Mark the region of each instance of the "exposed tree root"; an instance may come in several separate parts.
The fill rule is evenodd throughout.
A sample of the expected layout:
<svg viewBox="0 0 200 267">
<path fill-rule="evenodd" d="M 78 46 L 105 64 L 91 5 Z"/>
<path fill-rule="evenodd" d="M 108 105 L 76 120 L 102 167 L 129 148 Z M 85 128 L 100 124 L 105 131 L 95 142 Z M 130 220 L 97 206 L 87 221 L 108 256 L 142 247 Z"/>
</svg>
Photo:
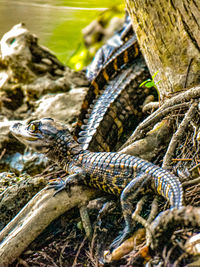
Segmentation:
<svg viewBox="0 0 200 267">
<path fill-rule="evenodd" d="M 134 250 L 135 258 L 142 257 L 146 260 L 150 258 L 147 247 L 151 246 L 155 255 L 159 254 L 158 251 L 165 250 L 166 256 L 165 261 L 173 256 L 177 244 L 170 247 L 165 247 L 165 245 L 170 243 L 169 236 L 172 236 L 174 232 L 177 228 L 189 226 L 193 228 L 199 227 L 200 221 L 198 217 L 199 210 L 191 207 L 187 207 L 177 211 L 175 210 L 168 210 L 164 212 L 154 220 L 155 217 L 158 212 L 157 199 L 154 199 L 148 219 L 144 219 L 140 214 L 146 200 L 146 196 L 137 202 L 135 213 L 133 213 L 133 219 L 139 223 L 144 227 L 141 231 L 135 233 L 133 237 L 124 242 L 120 247 L 113 251 L 112 255 L 109 255 L 109 263 L 113 260 L 119 260 L 132 250 Z M 197 105 L 195 101 L 185 114 L 185 116 L 177 127 L 177 131 L 172 138 L 168 150 L 165 157 L 167 158 L 165 165 L 166 166 L 171 162 L 175 149 L 180 141 L 182 144 L 182 138 L 189 124 L 191 129 L 195 132 L 191 134 L 195 137 L 192 139 L 188 137 L 191 131 L 186 135 L 186 139 L 182 153 L 188 153 L 187 149 L 191 148 L 190 154 L 192 151 L 193 144 L 197 145 L 198 142 L 195 143 L 195 139 L 197 135 L 198 131 L 190 122 L 195 120 Z M 7 242 L 10 237 L 10 230 L 11 230 L 11 234 L 18 230 L 15 224 L 15 220 L 11 222 L 11 228 L 8 224 L 9 230 L 8 232 L 6 227 L 2 232 L 2 250 L 0 250 L 3 256 L 8 255 L 9 262 L 11 260 L 9 252 L 13 245 L 16 245 L 16 240 L 12 238 L 12 243 Z M 200 188 L 195 185 L 199 182 L 199 178 L 194 179 L 190 182 L 186 176 L 183 186 L 187 188 L 186 195 L 186 204 L 192 198 L 196 202 L 200 202 L 195 196 L 198 194 Z M 95 241 L 98 237 L 98 233 L 95 232 L 92 240 L 91 247 L 87 254 L 94 266 L 98 266 L 96 254 L 99 254 L 98 247 L 94 249 Z M 188 103 L 178 104 L 173 108 L 168 107 L 160 113 L 156 115 L 156 121 L 152 117 L 153 123 L 164 116 L 170 114 L 170 110 L 175 111 L 178 109 L 189 108 L 189 102 Z M 174 263 L 178 266 L 187 255 L 184 252 L 176 258 L 174 258 Z M 199 168 L 198 163 L 188 170 L 192 173 Z M 16 255 L 20 255 L 28 243 L 24 245 L 20 245 L 21 249 Z M 77 256 L 73 263 L 76 264 L 76 260 L 82 248 L 80 243 L 77 252 Z M 31 236 L 37 235 L 35 228 L 31 228 Z M 21 227 L 21 231 L 26 235 L 26 231 L 25 228 Z M 71 205 L 76 205 L 72 198 L 70 199 Z M 23 220 L 27 221 L 28 218 L 26 214 Z M 18 256 L 12 255 L 12 261 Z M 186 145 L 190 140 L 191 146 Z M 37 205 L 42 201 L 38 199 Z M 19 220 L 17 219 L 16 223 L 20 224 Z M 54 204 L 56 205 L 56 200 L 54 200 Z M 144 237 L 146 238 L 146 242 L 144 242 Z M 40 214 L 39 210 L 36 214 Z M 88 232 L 88 236 L 92 234 Z M 65 198 L 62 197 L 62 202 Z M 94 250 L 97 252 L 94 255 Z M 132 258 L 133 263 L 135 259 Z"/>
<path fill-rule="evenodd" d="M 170 239 L 175 230 L 180 229 L 182 229 L 186 227 L 199 228 L 200 226 L 200 208 L 196 208 L 191 206 L 187 206 L 177 210 L 178 209 L 168 210 L 164 211 L 157 219 L 156 221 L 152 222 L 151 226 L 151 230 L 153 235 L 153 241 L 151 244 L 151 246 L 154 250 L 159 251 L 167 244 L 169 244 Z"/>
<path fill-rule="evenodd" d="M 169 167 L 172 162 L 179 168 L 186 169 L 187 166 L 189 176 L 182 178 L 185 194 L 185 203 L 195 206 L 200 206 L 200 160 L 198 156 L 200 136 L 197 103 L 193 101 L 200 97 L 200 87 L 197 86 L 172 97 L 140 124 L 135 130 L 133 134 L 127 142 L 122 146 L 124 153 L 130 153 L 130 148 L 126 148 L 131 143 L 135 149 L 133 154 L 138 156 L 149 155 L 146 159 L 158 158 L 157 163 L 162 157 L 162 154 L 169 140 L 171 138 L 163 163 L 163 167 Z M 144 219 L 142 212 L 147 196 L 143 196 L 137 203 L 132 218 L 143 226 L 134 233 L 132 237 L 125 241 L 121 246 L 114 250 L 108 261 L 119 260 L 124 257 L 128 253 L 133 250 L 132 255 L 126 258 L 131 265 L 139 255 L 145 262 L 151 258 L 149 254 L 148 247 L 152 249 L 152 257 L 157 256 L 163 259 L 164 266 L 168 265 L 172 257 L 174 266 L 180 266 L 183 259 L 189 255 L 185 251 L 184 242 L 177 242 L 176 236 L 181 233 L 177 229 L 183 229 L 184 241 L 187 240 L 187 232 L 188 228 L 192 229 L 191 232 L 195 232 L 195 228 L 200 228 L 200 209 L 192 207 L 184 207 L 179 210 L 169 210 L 165 211 L 155 218 L 159 211 L 158 202 L 157 197 L 153 201 L 148 219 Z M 0 234 L 0 265 L 5 264 L 12 263 L 22 252 L 52 220 L 64 212 L 75 206 L 79 206 L 97 196 L 97 192 L 91 189 L 73 188 L 70 198 L 65 191 L 53 197 L 53 192 L 44 190 L 40 191 L 8 225 L 4 228 Z M 63 256 L 68 247 L 74 247 L 75 252 L 74 257 L 70 264 L 74 266 L 78 265 L 78 259 L 83 247 L 87 243 L 85 239 L 76 240 L 77 234 L 70 234 L 62 244 L 59 260 L 57 260 L 46 252 L 42 251 L 36 252 L 53 266 L 64 266 Z M 53 83 L 54 87 L 41 87 L 40 79 L 33 87 L 32 82 L 26 86 L 25 90 L 27 99 L 31 98 L 33 93 L 38 93 L 37 97 L 41 96 L 47 91 L 53 91 L 62 84 L 63 90 L 68 90 L 72 84 L 67 84 L 67 73 L 61 81 L 60 75 L 67 70 L 62 65 L 60 66 L 48 53 L 44 56 L 48 58 L 58 67 L 62 73 L 57 75 L 57 83 Z M 87 254 L 92 266 L 98 266 L 98 257 L 105 242 L 99 233 L 96 226 Z M 45 174 L 46 179 L 54 176 L 67 176 L 63 171 L 55 171 L 50 173 Z M 161 120 L 164 125 L 160 134 L 155 130 L 149 132 Z M 118 223 L 123 229 L 123 223 L 119 220 L 110 232 L 106 229 L 104 234 L 109 236 L 111 231 L 116 230 Z M 68 76 L 75 79 L 74 84 L 76 81 L 76 74 L 69 72 Z M 171 139 L 172 129 L 171 125 L 175 125 L 176 131 Z M 26 67 L 27 75 L 37 76 Z M 25 266 L 29 264 L 22 258 L 18 261 Z M 40 58 L 44 58 L 42 50 L 38 50 L 37 54 L 42 54 Z M 181 249 L 181 253 L 173 256 L 177 249 Z M 185 84 L 186 86 L 190 67 L 189 65 Z M 47 63 L 46 72 L 52 71 Z M 18 79 L 21 83 L 25 77 L 19 76 Z M 81 215 L 85 216 L 84 208 L 81 208 Z M 91 232 L 89 229 L 86 236 L 91 237 Z M 155 103 L 148 108 L 155 108 L 157 104 Z M 6 151 L 1 151 L 0 158 L 1 158 Z M 159 142 L 160 136 L 166 140 Z M 42 91 L 36 90 L 38 86 L 43 89 Z M 77 241 L 71 242 L 72 237 Z M 180 111 L 183 113 L 178 117 Z M 103 221 L 106 218 L 99 218 Z M 145 143 L 147 140 L 150 145 Z M 159 159 L 158 154 L 161 154 Z"/>
<path fill-rule="evenodd" d="M 89 189 L 84 190 L 82 187 L 73 187 L 70 197 L 68 196 L 66 192 L 62 192 L 54 197 L 54 190 L 46 190 L 44 189 L 37 194 L 21 211 L 0 233 L 0 254 L 1 264 L 7 264 L 12 263 L 35 238 L 49 225 L 49 223 L 57 217 L 73 207 L 78 206 L 84 205 L 88 201 L 96 196 L 97 192 L 93 191 Z"/>
<path fill-rule="evenodd" d="M 169 144 L 167 151 L 163 160 L 162 168 L 169 168 L 171 164 L 171 160 L 174 154 L 176 147 L 185 133 L 187 127 L 190 122 L 194 117 L 196 112 L 195 111 L 197 107 L 197 102 L 193 103 L 185 115 L 184 119 L 182 121 L 178 127 L 177 131 L 174 133 L 172 138 Z"/>
<path fill-rule="evenodd" d="M 121 149 L 122 149 L 135 141 L 140 139 L 144 137 L 144 136 L 150 129 L 152 127 L 159 121 L 161 120 L 168 114 L 175 110 L 182 108 L 186 108 L 190 105 L 188 103 L 191 99 L 195 99 L 200 97 L 200 88 L 199 86 L 190 89 L 175 96 L 166 101 L 161 107 L 149 116 L 141 123 L 139 125 L 135 130 L 132 135 L 127 142 L 123 145 Z"/>
<path fill-rule="evenodd" d="M 200 193 L 200 188 L 199 184 L 200 162 L 198 155 L 199 147 L 199 119 L 197 107 L 199 103 L 193 100 L 199 96 L 200 87 L 190 89 L 188 92 L 183 92 L 180 96 L 176 96 L 169 100 L 159 109 L 151 115 L 142 123 L 138 127 L 133 134 L 130 142 L 140 138 L 153 126 L 160 120 L 165 118 L 166 115 L 170 115 L 171 121 L 176 121 L 176 132 L 173 134 L 163 161 L 163 168 L 169 168 L 172 164 L 176 164 L 179 167 L 184 170 L 183 175 L 180 179 L 182 180 L 185 191 L 185 202 L 198 207 L 200 203 L 199 191 Z M 160 253 L 165 253 L 160 257 L 159 263 L 163 262 L 163 267 L 173 263 L 173 266 L 179 266 L 185 262 L 189 262 L 191 257 L 184 246 L 185 243 L 188 238 L 187 232 L 195 232 L 195 228 L 199 229 L 200 219 L 200 210 L 191 206 L 184 207 L 179 210 L 168 210 L 161 213 L 155 218 L 158 208 L 155 202 L 152 206 L 151 213 L 148 220 L 145 219 L 139 215 L 140 212 L 144 203 L 144 197 L 138 203 L 135 211 L 133 214 L 133 219 L 138 222 L 144 227 L 146 234 L 146 247 L 150 246 L 155 256 L 161 255 Z M 183 116 L 182 122 L 176 113 L 173 118 L 173 111 L 188 108 L 187 112 Z M 124 242 L 117 250 L 113 252 L 111 259 L 115 257 L 115 253 L 119 254 L 120 248 L 124 251 L 129 244 Z M 176 235 L 180 235 L 180 231 L 176 231 L 181 228 L 185 236 L 179 243 L 177 240 Z M 140 257 L 144 257 L 145 253 L 140 253 Z M 180 101 L 189 101 L 181 104 Z M 136 260 L 132 258 L 132 264 Z M 191 167 L 187 169 L 186 164 Z M 192 101 L 191 107 L 189 100 Z M 133 246 L 134 251 L 137 248 Z M 179 155 L 179 159 L 175 157 Z M 150 260 L 154 261 L 154 257 Z M 191 246 L 194 246 L 193 242 Z"/>
</svg>

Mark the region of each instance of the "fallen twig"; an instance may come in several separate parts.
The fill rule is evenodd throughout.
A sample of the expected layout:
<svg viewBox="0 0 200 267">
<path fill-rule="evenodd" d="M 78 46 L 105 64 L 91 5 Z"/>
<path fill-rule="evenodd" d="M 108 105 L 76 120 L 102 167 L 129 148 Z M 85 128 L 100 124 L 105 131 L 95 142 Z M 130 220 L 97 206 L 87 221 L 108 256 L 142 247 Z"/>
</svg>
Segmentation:
<svg viewBox="0 0 200 267">
<path fill-rule="evenodd" d="M 164 168 L 168 168 L 170 166 L 172 157 L 173 157 L 174 153 L 175 150 L 178 143 L 182 137 L 185 133 L 185 131 L 188 126 L 188 125 L 194 116 L 196 112 L 195 112 L 197 105 L 196 101 L 195 103 L 193 103 L 187 112 L 184 118 L 180 124 L 177 130 L 173 136 L 171 140 L 164 158 L 163 161 L 162 167 Z"/>
<path fill-rule="evenodd" d="M 149 129 L 148 127 L 154 124 L 160 120 L 165 116 L 170 113 L 170 112 L 180 108 L 184 108 L 188 106 L 190 104 L 186 102 L 188 102 L 192 99 L 196 99 L 200 97 L 200 86 L 198 86 L 187 90 L 181 93 L 181 92 L 177 95 L 169 99 L 158 109 L 142 122 L 135 130 L 132 135 L 129 139 L 121 148 L 122 149 L 135 141 L 141 139 L 144 135 Z"/>
</svg>

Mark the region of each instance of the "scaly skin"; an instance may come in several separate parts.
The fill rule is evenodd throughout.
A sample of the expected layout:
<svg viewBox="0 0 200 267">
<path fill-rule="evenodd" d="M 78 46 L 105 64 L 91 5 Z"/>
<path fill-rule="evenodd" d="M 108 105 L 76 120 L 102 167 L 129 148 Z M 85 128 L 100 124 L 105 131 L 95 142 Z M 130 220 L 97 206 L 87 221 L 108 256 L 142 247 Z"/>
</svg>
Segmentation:
<svg viewBox="0 0 200 267">
<path fill-rule="evenodd" d="M 150 76 L 143 58 L 140 56 L 134 60 L 134 64 L 127 64 L 110 82 L 105 88 L 102 94 L 98 98 L 98 99 L 94 104 L 93 108 L 87 111 L 89 119 L 84 121 L 85 124 L 81 126 L 82 131 L 79 134 L 78 142 L 81 143 L 83 148 L 94 152 L 98 151 L 107 152 L 115 150 L 116 146 L 120 144 L 120 139 L 124 133 L 125 128 L 128 135 L 128 129 L 132 130 L 138 125 L 142 118 L 142 106 L 149 92 L 138 86 Z"/>
<path fill-rule="evenodd" d="M 126 15 L 124 23 L 121 29 L 120 29 L 109 39 L 106 42 L 96 53 L 94 58 L 86 70 L 86 76 L 90 82 L 91 81 L 97 76 L 97 75 L 101 68 L 103 68 L 110 59 L 113 58 L 117 57 L 118 53 L 118 50 L 122 48 L 120 47 L 126 45 L 126 41 L 134 34 L 131 22 L 130 16 L 126 13 Z"/>
<path fill-rule="evenodd" d="M 91 187 L 94 187 L 114 195 L 120 196 L 121 204 L 125 222 L 125 228 L 123 234 L 116 238 L 111 247 L 116 247 L 127 238 L 133 226 L 131 216 L 133 209 L 132 203 L 136 190 L 147 181 L 150 181 L 152 186 L 158 194 L 162 195 L 170 202 L 171 208 L 180 208 L 183 204 L 183 192 L 181 184 L 178 177 L 163 169 L 151 163 L 136 157 L 120 153 L 110 152 L 91 152 L 88 150 L 83 150 L 81 146 L 73 138 L 68 130 L 63 124 L 56 123 L 53 119 L 45 118 L 40 120 L 34 121 L 26 125 L 19 123 L 14 124 L 11 128 L 13 135 L 23 143 L 33 148 L 35 151 L 43 153 L 48 157 L 60 165 L 69 175 L 65 182 L 56 182 L 51 185 L 58 191 L 65 189 L 69 190 L 71 185 L 80 184 L 84 184 Z"/>
<path fill-rule="evenodd" d="M 75 138 L 77 138 L 83 124 L 84 119 L 86 119 L 87 114 L 91 104 L 100 94 L 100 91 L 103 89 L 104 85 L 108 83 L 113 77 L 123 66 L 137 57 L 140 53 L 139 48 L 136 37 L 134 34 L 128 41 L 118 48 L 116 52 L 111 56 L 99 71 L 97 75 L 92 81 L 84 100 L 82 106 L 76 127 L 74 133 Z"/>
<path fill-rule="evenodd" d="M 124 127 L 128 136 L 128 129 L 134 129 L 141 119 L 143 114 L 142 109 L 143 104 L 149 92 L 138 87 L 142 82 L 151 76 L 148 71 L 144 60 L 140 52 L 135 35 L 133 32 L 130 17 L 126 16 L 125 22 L 122 28 L 104 45 L 97 52 L 94 59 L 87 69 L 87 77 L 91 80 L 91 84 L 83 102 L 77 125 L 74 132 L 75 140 L 82 144 L 83 150 L 88 149 L 91 151 L 105 151 L 107 152 L 115 150 L 117 145 L 120 146 L 124 133 Z"/>
</svg>

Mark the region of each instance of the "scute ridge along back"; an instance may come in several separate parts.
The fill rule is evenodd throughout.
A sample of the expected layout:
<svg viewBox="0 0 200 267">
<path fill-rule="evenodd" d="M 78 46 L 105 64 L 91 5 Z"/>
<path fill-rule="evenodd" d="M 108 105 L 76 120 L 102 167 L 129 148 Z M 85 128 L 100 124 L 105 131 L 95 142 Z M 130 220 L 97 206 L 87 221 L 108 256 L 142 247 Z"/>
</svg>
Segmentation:
<svg viewBox="0 0 200 267">
<path fill-rule="evenodd" d="M 97 99 L 103 89 L 103 88 L 117 73 L 124 65 L 131 61 L 131 59 L 136 58 L 139 54 L 139 49 L 135 34 L 128 41 L 119 48 L 117 50 L 99 71 L 97 75 L 92 81 L 84 100 L 82 106 L 76 127 L 74 133 L 75 138 L 77 139 L 82 126 L 84 121 L 87 117 L 88 110 L 93 102 L 93 101 Z"/>
<path fill-rule="evenodd" d="M 142 105 L 150 91 L 139 88 L 140 83 L 150 77 L 149 73 L 144 60 L 139 50 L 136 38 L 131 26 L 130 17 L 126 16 L 125 26 L 111 38 L 112 45 L 108 42 L 98 51 L 93 61 L 88 69 L 88 77 L 95 77 L 92 81 L 82 106 L 77 125 L 74 132 L 74 136 L 76 140 L 81 143 L 84 149 L 89 149 L 92 151 L 113 151 L 123 143 L 123 135 L 128 136 L 141 120 L 142 116 Z M 97 75 L 95 73 L 99 70 Z"/>
<path fill-rule="evenodd" d="M 94 58 L 91 63 L 87 66 L 86 72 L 86 76 L 90 82 L 91 81 L 97 76 L 97 75 L 99 71 L 106 63 L 108 61 L 112 58 L 116 57 L 118 52 L 117 52 L 120 47 L 122 47 L 129 38 L 134 35 L 130 17 L 126 11 L 126 14 L 124 22 L 124 23 L 121 29 L 119 30 L 109 39 L 107 41 L 96 53 Z"/>
<path fill-rule="evenodd" d="M 142 117 L 142 106 L 148 91 L 139 88 L 139 85 L 144 79 L 149 77 L 149 73 L 147 69 L 144 61 L 141 55 L 134 61 L 134 64 L 127 64 L 119 74 L 115 76 L 109 84 L 105 86 L 104 92 L 99 97 L 97 101 L 95 101 L 93 108 L 88 110 L 88 117 L 90 118 L 84 120 L 85 124 L 81 126 L 81 130 L 79 134 L 78 142 L 81 143 L 84 149 L 89 149 L 92 151 L 113 151 L 116 147 L 116 145 L 120 146 L 121 142 L 120 140 L 124 133 L 125 128 L 128 135 L 128 128 L 132 129 L 137 126 Z"/>
</svg>

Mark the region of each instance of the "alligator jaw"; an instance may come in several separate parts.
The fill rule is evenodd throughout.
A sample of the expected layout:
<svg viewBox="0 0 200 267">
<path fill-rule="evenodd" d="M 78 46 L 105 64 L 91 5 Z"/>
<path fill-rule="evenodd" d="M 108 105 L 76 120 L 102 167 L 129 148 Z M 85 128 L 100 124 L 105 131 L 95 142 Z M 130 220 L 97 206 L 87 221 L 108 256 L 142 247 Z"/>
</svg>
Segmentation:
<svg viewBox="0 0 200 267">
<path fill-rule="evenodd" d="M 49 150 L 49 149 L 48 145 L 47 147 L 43 139 L 37 134 L 32 133 L 28 130 L 28 126 L 27 123 L 21 123 L 17 122 L 19 123 L 14 123 L 10 128 L 10 130 L 14 137 L 20 141 L 20 142 L 36 151 L 37 152 L 46 154 Z"/>
<path fill-rule="evenodd" d="M 52 120 L 54 119 L 47 118 L 43 118 L 43 119 L 27 122 L 18 122 L 13 124 L 10 128 L 11 133 L 21 142 L 27 146 L 31 148 L 37 152 L 45 154 L 45 155 L 51 150 L 53 153 L 57 151 L 57 134 L 59 134 L 63 129 L 63 128 L 59 123 L 58 125 Z"/>
<path fill-rule="evenodd" d="M 31 135 L 29 133 L 26 129 L 26 125 L 25 125 L 21 123 L 16 123 L 14 124 L 10 127 L 10 129 L 11 133 L 20 141 L 24 143 L 26 143 L 26 141 L 35 141 L 39 138 L 37 136 Z"/>
</svg>

